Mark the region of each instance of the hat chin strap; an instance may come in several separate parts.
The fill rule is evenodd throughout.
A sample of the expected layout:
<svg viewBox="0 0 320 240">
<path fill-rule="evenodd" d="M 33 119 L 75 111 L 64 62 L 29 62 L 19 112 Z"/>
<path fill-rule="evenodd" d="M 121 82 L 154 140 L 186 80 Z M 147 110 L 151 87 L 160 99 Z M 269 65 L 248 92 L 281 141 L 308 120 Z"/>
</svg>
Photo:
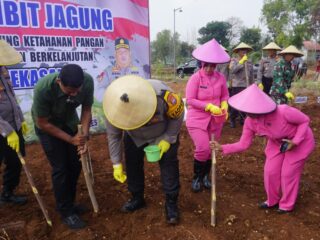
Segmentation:
<svg viewBox="0 0 320 240">
<path fill-rule="evenodd" d="M 126 103 L 130 102 L 129 101 L 129 98 L 127 93 L 123 93 L 120 98 L 120 100 Z"/>
</svg>

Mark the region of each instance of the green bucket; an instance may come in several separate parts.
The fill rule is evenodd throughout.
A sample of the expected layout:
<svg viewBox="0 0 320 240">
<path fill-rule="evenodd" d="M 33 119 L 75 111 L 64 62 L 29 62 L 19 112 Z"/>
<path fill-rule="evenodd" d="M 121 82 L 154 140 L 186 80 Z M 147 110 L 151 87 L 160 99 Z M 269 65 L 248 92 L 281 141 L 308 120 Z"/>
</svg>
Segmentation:
<svg viewBox="0 0 320 240">
<path fill-rule="evenodd" d="M 160 160 L 160 148 L 156 145 L 150 145 L 146 147 L 145 146 L 144 150 L 146 154 L 147 161 L 150 162 L 156 162 Z"/>
</svg>

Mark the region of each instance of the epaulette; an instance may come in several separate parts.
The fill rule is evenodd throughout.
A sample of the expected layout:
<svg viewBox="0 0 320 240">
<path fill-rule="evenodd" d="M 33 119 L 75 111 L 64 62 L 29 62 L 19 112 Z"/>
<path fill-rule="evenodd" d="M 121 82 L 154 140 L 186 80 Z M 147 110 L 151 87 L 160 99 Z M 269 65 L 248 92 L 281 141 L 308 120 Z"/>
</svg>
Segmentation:
<svg viewBox="0 0 320 240">
<path fill-rule="evenodd" d="M 184 103 L 180 96 L 178 94 L 171 92 L 167 90 L 162 90 L 161 96 L 167 104 L 168 108 L 166 114 L 169 118 L 176 119 L 177 119 L 183 114 L 184 110 Z"/>
</svg>

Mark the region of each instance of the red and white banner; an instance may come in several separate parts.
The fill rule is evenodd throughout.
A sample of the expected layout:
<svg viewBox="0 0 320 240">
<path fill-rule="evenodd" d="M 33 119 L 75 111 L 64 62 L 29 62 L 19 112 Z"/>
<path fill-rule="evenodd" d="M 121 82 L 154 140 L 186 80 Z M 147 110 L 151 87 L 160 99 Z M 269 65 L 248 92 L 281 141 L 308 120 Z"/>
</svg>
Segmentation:
<svg viewBox="0 0 320 240">
<path fill-rule="evenodd" d="M 39 79 L 47 74 L 60 71 L 61 67 L 68 63 L 75 63 L 79 65 L 95 79 L 95 100 L 93 118 L 92 131 L 99 131 L 104 128 L 104 120 L 101 108 L 101 102 L 104 90 L 113 79 L 126 74 L 137 74 L 149 79 L 150 75 L 149 5 L 148 0 L 40 0 L 0 0 L 0 37 L 18 50 L 23 55 L 23 62 L 9 68 L 13 88 L 14 88 L 28 124 L 32 125 L 30 110 L 32 103 L 33 88 Z M 35 138 L 31 132 L 29 140 Z"/>
</svg>

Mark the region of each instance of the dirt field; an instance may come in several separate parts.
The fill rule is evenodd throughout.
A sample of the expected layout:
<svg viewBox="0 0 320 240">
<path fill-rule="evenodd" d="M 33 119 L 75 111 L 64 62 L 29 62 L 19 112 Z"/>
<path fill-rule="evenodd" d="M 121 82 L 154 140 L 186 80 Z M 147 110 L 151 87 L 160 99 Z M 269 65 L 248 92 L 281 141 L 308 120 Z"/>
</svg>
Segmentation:
<svg viewBox="0 0 320 240">
<path fill-rule="evenodd" d="M 29 201 L 27 205 L 17 207 L 9 205 L 0 207 L 0 239 L 17 239 L 21 240 L 54 239 L 82 240 L 101 239 L 141 240 L 175 239 L 184 240 L 191 239 L 195 240 L 234 239 L 304 239 L 313 240 L 320 239 L 320 147 L 317 143 L 316 149 L 306 164 L 302 178 L 300 193 L 294 213 L 279 216 L 274 210 L 268 211 L 260 210 L 256 207 L 258 202 L 265 200 L 265 195 L 263 185 L 264 143 L 263 139 L 256 139 L 250 150 L 244 153 L 225 157 L 218 156 L 217 163 L 217 227 L 210 227 L 210 192 L 192 193 L 190 189 L 193 165 L 193 145 L 184 125 L 180 138 L 181 144 L 179 153 L 181 190 L 179 202 L 181 215 L 181 224 L 175 227 L 167 226 L 164 215 L 164 198 L 160 183 L 159 168 L 157 164 L 145 163 L 146 183 L 145 195 L 147 204 L 146 208 L 131 214 L 122 214 L 119 209 L 129 196 L 126 188 L 126 184 L 122 185 L 113 180 L 105 134 L 93 136 L 90 143 L 95 179 L 95 191 L 101 211 L 97 214 L 90 212 L 84 215 L 83 219 L 88 222 L 88 227 L 80 231 L 72 231 L 62 224 L 58 215 L 55 211 L 55 206 L 51 184 L 50 169 L 47 161 L 39 144 L 32 144 L 27 147 L 27 161 L 39 191 L 47 204 L 48 209 L 53 222 L 53 228 L 47 227 L 40 209 L 23 173 L 20 186 L 17 191 L 28 195 Z M 311 96 L 308 104 L 296 106 L 311 117 L 311 125 L 318 143 L 320 139 L 320 104 L 316 104 L 315 97 Z M 241 126 L 231 130 L 226 123 L 223 132 L 221 143 L 233 142 L 238 139 L 241 133 Z M 81 176 L 78 186 L 78 202 L 85 204 L 91 209 L 91 205 L 83 176 Z M 174 88 L 183 94 L 184 84 L 171 84 Z"/>
</svg>

